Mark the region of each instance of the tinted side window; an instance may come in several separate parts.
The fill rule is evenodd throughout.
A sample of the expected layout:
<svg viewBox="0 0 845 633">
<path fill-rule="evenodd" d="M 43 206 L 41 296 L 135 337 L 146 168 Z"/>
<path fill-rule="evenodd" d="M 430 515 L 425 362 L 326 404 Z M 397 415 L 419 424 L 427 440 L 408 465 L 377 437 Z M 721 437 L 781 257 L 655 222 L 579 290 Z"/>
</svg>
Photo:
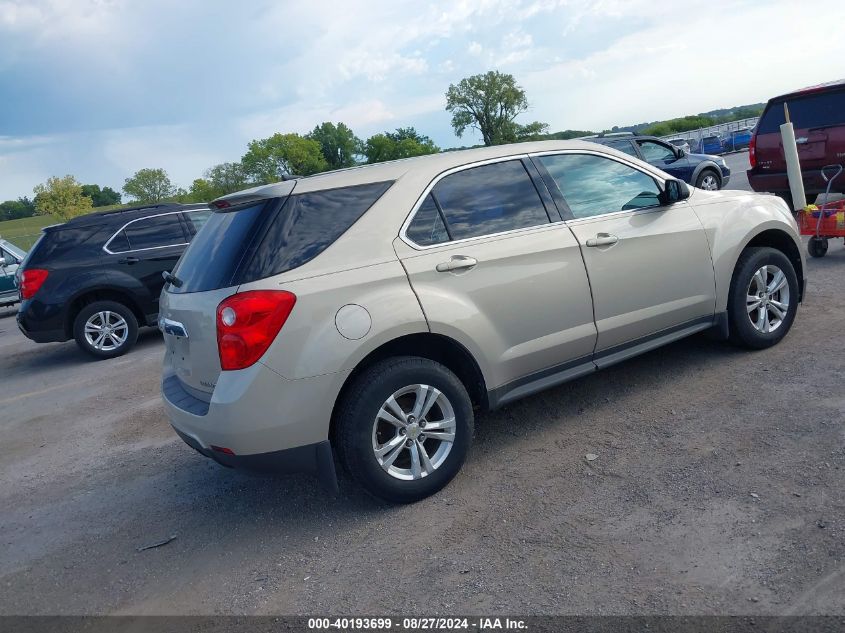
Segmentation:
<svg viewBox="0 0 845 633">
<path fill-rule="evenodd" d="M 530 177 L 520 161 L 512 160 L 468 169 L 446 176 L 435 187 L 433 192 L 443 212 L 449 232 L 454 240 L 499 233 L 505 231 L 550 223 L 548 216 Z"/>
<path fill-rule="evenodd" d="M 638 141 L 644 159 L 648 162 L 653 162 L 674 161 L 676 157 L 673 151 L 668 146 L 652 141 Z"/>
<path fill-rule="evenodd" d="M 424 246 L 433 245 L 449 241 L 449 236 L 438 209 L 431 194 L 429 194 L 415 215 L 406 232 L 407 237 L 417 244 Z"/>
<path fill-rule="evenodd" d="M 193 227 L 194 233 L 198 232 L 207 221 L 211 215 L 211 210 L 207 209 L 200 209 L 200 210 L 185 212 L 184 216 L 189 225 Z"/>
<path fill-rule="evenodd" d="M 125 231 L 121 231 L 110 240 L 107 246 L 108 250 L 114 253 L 118 253 L 125 252 L 130 250 L 130 245 L 125 233 Z"/>
<path fill-rule="evenodd" d="M 575 218 L 582 218 L 658 205 L 659 188 L 653 178 L 640 171 L 611 159 L 592 155 L 574 154 L 560 154 L 562 155 L 544 156 L 539 159 L 551 175 L 560 190 Z"/>
<path fill-rule="evenodd" d="M 837 91 L 792 98 L 787 99 L 791 119 L 796 129 L 803 129 L 826 126 L 845 124 L 845 91 Z M 783 101 L 770 104 L 759 123 L 758 133 L 779 133 L 779 126 L 785 122 Z"/>
<path fill-rule="evenodd" d="M 291 195 L 270 224 L 255 253 L 243 272 L 241 283 L 271 276 L 303 265 L 324 251 L 355 223 L 380 197 L 392 185 L 392 181 L 345 187 Z"/>
<path fill-rule="evenodd" d="M 131 250 L 136 250 L 177 245 L 186 243 L 186 239 L 177 213 L 148 217 L 131 223 L 123 230 L 128 240 Z"/>
<path fill-rule="evenodd" d="M 638 156 L 631 142 L 632 141 L 625 140 L 623 141 L 613 141 L 606 144 L 616 150 L 617 150 L 638 158 Z"/>
</svg>

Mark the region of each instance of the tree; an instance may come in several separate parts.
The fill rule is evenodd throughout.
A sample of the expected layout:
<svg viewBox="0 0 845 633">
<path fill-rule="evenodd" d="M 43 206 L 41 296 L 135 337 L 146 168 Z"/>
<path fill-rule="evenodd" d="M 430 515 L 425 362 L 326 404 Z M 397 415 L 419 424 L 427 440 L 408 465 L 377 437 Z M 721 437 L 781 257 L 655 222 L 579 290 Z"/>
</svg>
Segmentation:
<svg viewBox="0 0 845 633">
<path fill-rule="evenodd" d="M 82 185 L 83 194 L 91 198 L 94 207 L 98 207 L 114 205 L 119 205 L 121 202 L 121 194 L 107 186 L 101 189 L 99 185 L 93 184 L 88 185 Z"/>
<path fill-rule="evenodd" d="M 19 219 L 36 215 L 35 204 L 27 197 L 21 197 L 16 200 L 8 200 L 0 203 L 0 221 Z"/>
<path fill-rule="evenodd" d="M 452 125 L 457 136 L 461 137 L 468 127 L 476 128 L 481 133 L 484 144 L 489 146 L 515 141 L 521 137 L 529 137 L 537 133 L 537 129 L 545 130 L 547 125 L 537 122 L 523 127 L 515 122 L 516 116 L 528 110 L 528 102 L 524 91 L 516 82 L 512 75 L 493 71 L 462 79 L 457 85 L 450 85 L 446 94 L 446 110 L 452 113 Z"/>
<path fill-rule="evenodd" d="M 122 190 L 140 204 L 157 203 L 167 198 L 174 196 L 177 192 L 166 171 L 160 168 L 146 168 L 138 171 L 130 178 L 126 179 Z"/>
<path fill-rule="evenodd" d="M 315 128 L 305 137 L 316 141 L 320 144 L 321 152 L 330 169 L 336 169 L 350 167 L 356 164 L 355 155 L 360 153 L 362 143 L 354 134 L 351 129 L 341 122 L 336 124 L 325 122 Z"/>
<path fill-rule="evenodd" d="M 62 178 L 56 177 L 49 177 L 46 183 L 36 185 L 33 190 L 35 194 L 34 202 L 37 213 L 43 215 L 51 215 L 62 220 L 67 220 L 73 217 L 87 213 L 92 209 L 93 205 L 91 198 L 83 194 L 81 185 L 71 174 Z"/>
<path fill-rule="evenodd" d="M 323 171 L 328 168 L 328 163 L 322 154 L 320 144 L 315 140 L 303 137 L 296 133 L 286 134 L 276 133 L 270 137 L 251 141 L 248 146 L 248 150 L 241 161 L 245 173 L 255 184 L 260 184 L 279 181 L 286 175 L 300 175 L 305 176 Z"/>
<path fill-rule="evenodd" d="M 370 137 L 364 144 L 363 151 L 368 163 L 374 163 L 436 153 L 441 150 L 428 137 L 417 133 L 415 129 L 411 128 L 400 128 L 393 132 L 387 132 Z"/>
<path fill-rule="evenodd" d="M 249 181 L 241 163 L 237 162 L 233 163 L 229 162 L 216 165 L 208 169 L 204 174 L 205 179 L 219 192 L 216 197 L 242 190 L 248 186 Z"/>
<path fill-rule="evenodd" d="M 192 183 L 188 195 L 191 202 L 208 202 L 223 195 L 223 192 L 207 179 L 203 178 L 197 178 Z"/>
</svg>

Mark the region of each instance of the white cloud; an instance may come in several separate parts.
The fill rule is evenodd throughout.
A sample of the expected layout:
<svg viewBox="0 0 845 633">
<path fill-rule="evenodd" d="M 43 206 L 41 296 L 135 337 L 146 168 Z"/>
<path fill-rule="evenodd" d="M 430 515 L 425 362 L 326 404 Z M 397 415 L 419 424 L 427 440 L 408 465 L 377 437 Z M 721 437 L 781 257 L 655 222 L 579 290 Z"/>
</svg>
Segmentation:
<svg viewBox="0 0 845 633">
<path fill-rule="evenodd" d="M 480 43 L 476 41 L 472 41 L 468 46 L 467 50 L 469 54 L 478 57 L 483 51 L 483 47 Z"/>
</svg>

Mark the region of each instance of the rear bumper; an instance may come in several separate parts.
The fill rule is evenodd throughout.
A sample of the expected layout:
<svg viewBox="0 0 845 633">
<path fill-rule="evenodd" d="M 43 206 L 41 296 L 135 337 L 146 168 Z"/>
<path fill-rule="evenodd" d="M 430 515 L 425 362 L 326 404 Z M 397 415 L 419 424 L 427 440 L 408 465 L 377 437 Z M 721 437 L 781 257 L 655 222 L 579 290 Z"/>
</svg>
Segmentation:
<svg viewBox="0 0 845 633">
<path fill-rule="evenodd" d="M 43 303 L 30 298 L 21 302 L 16 318 L 19 329 L 26 337 L 38 343 L 61 342 L 69 339 L 64 327 L 63 306 Z"/>
<path fill-rule="evenodd" d="M 768 172 L 748 169 L 747 174 L 750 186 L 756 192 L 766 192 L 777 193 L 790 191 L 788 179 L 786 172 Z M 805 193 L 818 194 L 826 191 L 827 184 L 822 177 L 820 170 L 801 170 Z M 830 190 L 839 193 L 845 192 L 845 179 L 837 179 Z"/>
<path fill-rule="evenodd" d="M 322 485 L 330 491 L 336 492 L 338 488 L 332 449 L 329 440 L 303 446 L 271 452 L 248 455 L 233 455 L 205 447 L 195 438 L 173 427 L 175 431 L 186 444 L 201 454 L 226 467 L 269 473 L 305 473 L 315 475 Z"/>
<path fill-rule="evenodd" d="M 185 391 L 173 370 L 166 365 L 162 379 L 162 397 L 171 424 L 183 440 L 202 454 L 226 466 L 276 472 L 304 472 L 316 475 L 325 483 L 334 482 L 335 474 L 328 437 L 330 421 L 335 400 L 348 373 L 344 372 L 289 381 L 259 362 L 244 370 L 221 372 L 209 402 L 200 399 Z"/>
</svg>

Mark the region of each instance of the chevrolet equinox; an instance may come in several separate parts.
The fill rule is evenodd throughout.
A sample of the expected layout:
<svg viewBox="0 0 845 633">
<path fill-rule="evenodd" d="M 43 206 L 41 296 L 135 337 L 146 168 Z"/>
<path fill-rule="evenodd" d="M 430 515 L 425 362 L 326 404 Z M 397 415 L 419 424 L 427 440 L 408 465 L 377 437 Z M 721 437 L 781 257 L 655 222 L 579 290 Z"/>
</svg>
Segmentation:
<svg viewBox="0 0 845 633">
<path fill-rule="evenodd" d="M 214 201 L 212 214 L 170 275 L 161 296 L 159 325 L 167 342 L 161 389 L 174 430 L 194 449 L 226 466 L 310 472 L 336 487 L 334 456 L 368 492 L 393 502 L 412 502 L 437 492 L 455 476 L 469 453 L 475 410 L 492 409 L 707 329 L 746 348 L 761 349 L 778 343 L 790 330 L 804 287 L 804 262 L 794 218 L 780 198 L 746 192 L 698 190 L 625 153 L 590 142 L 546 141 L 452 152 L 337 171 L 246 190 Z"/>
</svg>

